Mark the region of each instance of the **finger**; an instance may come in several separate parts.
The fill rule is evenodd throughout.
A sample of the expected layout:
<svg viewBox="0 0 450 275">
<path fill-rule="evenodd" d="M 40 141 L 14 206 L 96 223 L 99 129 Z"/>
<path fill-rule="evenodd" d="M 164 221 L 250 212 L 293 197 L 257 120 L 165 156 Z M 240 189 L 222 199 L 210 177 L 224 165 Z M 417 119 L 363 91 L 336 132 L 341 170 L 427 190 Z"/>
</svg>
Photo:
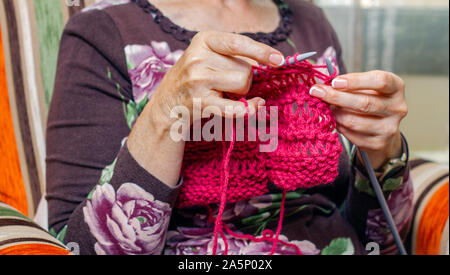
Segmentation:
<svg viewBox="0 0 450 275">
<path fill-rule="evenodd" d="M 351 130 L 345 127 L 338 125 L 337 126 L 337 130 L 342 134 L 353 144 L 360 148 L 361 150 L 366 151 L 376 151 L 383 150 L 385 146 L 385 143 L 382 137 L 378 136 L 365 135 Z"/>
<path fill-rule="evenodd" d="M 214 90 L 232 93 L 242 95 L 246 95 L 250 89 L 252 82 L 253 75 L 250 71 L 246 72 L 242 71 L 221 71 L 219 72 L 210 72 L 207 76 L 209 80 L 209 88 Z"/>
<path fill-rule="evenodd" d="M 390 102 L 384 98 L 379 96 L 373 95 L 366 93 L 355 93 L 336 90 L 329 86 L 325 85 L 316 85 L 311 88 L 310 93 L 311 96 L 319 98 L 326 102 L 330 104 L 349 109 L 356 112 L 363 114 L 379 116 L 386 116 L 390 114 L 389 110 Z"/>
<path fill-rule="evenodd" d="M 206 97 L 202 99 L 202 103 L 205 108 L 209 106 L 213 106 L 218 108 L 211 109 L 213 114 L 228 118 L 233 118 L 244 117 L 248 110 L 248 115 L 253 115 L 259 107 L 265 105 L 265 101 L 261 98 L 257 97 L 251 99 L 247 101 L 247 105 L 242 102 L 224 98 L 221 97 L 219 93 L 215 95 L 211 95 Z"/>
<path fill-rule="evenodd" d="M 389 72 L 379 71 L 371 71 L 369 72 L 348 74 L 339 76 L 332 81 L 332 87 L 336 89 L 353 91 L 356 90 L 375 90 L 384 94 L 392 94 L 399 90 L 404 89 L 404 84 L 402 79 L 394 74 Z"/>
<path fill-rule="evenodd" d="M 220 54 L 228 56 L 240 56 L 250 58 L 261 64 L 276 67 L 281 66 L 284 62 L 284 57 L 280 52 L 265 44 L 256 41 L 246 36 L 237 34 L 220 32 L 207 32 L 203 34 L 203 38 L 207 46 L 213 51 Z"/>
<path fill-rule="evenodd" d="M 208 64 L 207 66 L 215 70 L 230 70 L 247 71 L 251 71 L 252 69 L 252 65 L 254 65 L 248 62 L 252 62 L 257 63 L 251 59 L 242 57 L 231 56 L 227 56 L 215 53 L 216 52 L 211 52 L 211 54 L 207 56 L 208 60 Z"/>
<path fill-rule="evenodd" d="M 378 135 L 382 133 L 384 126 L 387 122 L 383 118 L 372 116 L 363 115 L 353 112 L 347 110 L 342 108 L 335 108 L 333 111 L 335 118 L 337 124 L 355 132 L 360 133 L 366 135 Z"/>
</svg>

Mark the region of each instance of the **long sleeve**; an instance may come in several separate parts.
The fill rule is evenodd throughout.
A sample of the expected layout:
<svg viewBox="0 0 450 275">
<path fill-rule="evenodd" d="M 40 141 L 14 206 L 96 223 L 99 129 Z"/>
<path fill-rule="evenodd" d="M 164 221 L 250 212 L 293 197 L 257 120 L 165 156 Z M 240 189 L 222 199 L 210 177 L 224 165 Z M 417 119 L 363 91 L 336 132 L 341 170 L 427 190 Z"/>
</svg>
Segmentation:
<svg viewBox="0 0 450 275">
<path fill-rule="evenodd" d="M 49 208 L 49 222 L 52 232 L 59 232 L 59 238 L 66 243 L 78 243 L 81 254 L 156 254 L 161 253 L 174 202 L 177 195 L 177 188 L 170 188 L 151 175 L 137 163 L 127 149 L 126 138 L 130 132 L 129 116 L 137 116 L 140 106 L 134 105 L 131 81 L 128 76 L 127 65 L 122 38 L 111 17 L 103 11 L 95 10 L 78 14 L 69 21 L 62 36 L 54 92 L 49 113 L 47 133 L 47 197 Z"/>
</svg>

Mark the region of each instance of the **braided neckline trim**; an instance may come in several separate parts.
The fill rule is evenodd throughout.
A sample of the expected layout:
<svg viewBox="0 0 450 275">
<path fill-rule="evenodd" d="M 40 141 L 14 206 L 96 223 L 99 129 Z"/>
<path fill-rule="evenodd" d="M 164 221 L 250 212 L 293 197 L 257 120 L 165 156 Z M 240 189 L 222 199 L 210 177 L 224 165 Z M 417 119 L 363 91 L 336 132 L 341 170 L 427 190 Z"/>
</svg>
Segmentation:
<svg viewBox="0 0 450 275">
<path fill-rule="evenodd" d="M 277 6 L 281 17 L 279 25 L 275 31 L 267 33 L 263 32 L 251 33 L 239 33 L 245 35 L 257 41 L 273 46 L 279 43 L 287 40 L 292 30 L 291 26 L 292 24 L 292 13 L 288 6 L 281 0 L 273 0 Z M 165 32 L 170 34 L 177 40 L 189 44 L 191 40 L 197 33 L 196 31 L 191 31 L 175 24 L 158 9 L 147 0 L 130 0 L 135 3 L 147 13 L 151 15 L 156 23 L 160 25 L 161 29 Z"/>
</svg>

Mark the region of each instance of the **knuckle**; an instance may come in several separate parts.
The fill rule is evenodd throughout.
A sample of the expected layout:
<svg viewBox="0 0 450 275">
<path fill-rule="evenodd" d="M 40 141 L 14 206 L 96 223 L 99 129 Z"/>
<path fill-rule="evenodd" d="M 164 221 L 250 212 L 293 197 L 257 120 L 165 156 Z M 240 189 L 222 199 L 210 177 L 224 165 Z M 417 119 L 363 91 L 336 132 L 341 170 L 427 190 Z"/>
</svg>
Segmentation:
<svg viewBox="0 0 450 275">
<path fill-rule="evenodd" d="M 393 123 L 388 123 L 384 125 L 384 134 L 388 136 L 393 136 L 398 130 L 398 126 Z"/>
<path fill-rule="evenodd" d="M 405 81 L 401 78 L 399 78 L 399 89 L 404 92 L 406 88 L 406 86 Z"/>
<path fill-rule="evenodd" d="M 389 79 L 389 74 L 388 74 L 385 72 L 379 70 L 375 70 L 377 71 L 374 71 L 374 77 L 376 85 L 377 88 L 381 89 L 385 89 L 388 87 Z"/>
<path fill-rule="evenodd" d="M 406 103 L 405 102 L 401 104 L 400 104 L 398 108 L 398 112 L 401 118 L 403 118 L 407 116 L 409 109 L 408 111 L 408 107 Z"/>
<path fill-rule="evenodd" d="M 210 36 L 212 32 L 210 31 L 201 31 L 196 34 L 195 35 L 192 40 L 195 41 L 203 41 L 207 40 Z"/>
<path fill-rule="evenodd" d="M 374 138 L 371 142 L 366 145 L 370 148 L 369 149 L 376 151 L 384 149 L 385 145 L 385 143 L 383 139 L 381 138 Z"/>
<path fill-rule="evenodd" d="M 200 85 L 205 82 L 206 79 L 204 74 L 200 73 L 199 71 L 194 69 L 186 70 L 186 71 L 184 75 L 184 81 L 186 86 L 191 87 L 195 87 Z"/>
<path fill-rule="evenodd" d="M 238 72 L 235 77 L 236 77 L 235 81 L 241 84 L 245 84 L 249 81 L 248 80 L 249 75 L 245 72 Z"/>
<path fill-rule="evenodd" d="M 196 33 L 192 39 L 192 43 L 190 44 L 194 45 L 198 42 L 200 41 L 204 41 L 205 39 L 205 32 L 198 32 L 197 35 Z"/>
<path fill-rule="evenodd" d="M 195 50 L 189 50 L 191 51 L 186 51 L 183 56 L 183 63 L 185 67 L 191 67 L 200 63 L 203 61 L 203 58 L 201 54 L 199 54 L 199 52 Z"/>
<path fill-rule="evenodd" d="M 235 75 L 235 79 L 234 80 L 236 85 L 237 90 L 246 92 L 250 88 L 251 84 L 251 76 L 249 73 L 245 72 L 240 72 Z"/>
<path fill-rule="evenodd" d="M 371 101 L 369 96 L 365 95 L 360 97 L 360 102 L 359 107 L 360 111 L 364 112 L 365 113 L 371 113 L 372 109 L 373 109 L 373 105 L 372 101 Z"/>
<path fill-rule="evenodd" d="M 322 87 L 319 86 L 319 88 L 326 91 L 326 95 L 329 99 L 330 101 L 334 102 L 338 102 L 339 100 L 339 94 L 336 92 L 331 90 L 327 90 Z"/>
<path fill-rule="evenodd" d="M 231 53 L 235 53 L 238 52 L 241 46 L 241 44 L 238 38 L 234 36 L 233 36 L 228 40 L 226 45 L 228 49 Z"/>
<path fill-rule="evenodd" d="M 357 121 L 355 117 L 356 116 L 350 115 L 349 115 L 345 117 L 343 123 L 344 126 L 350 129 L 355 129 L 357 126 Z"/>
</svg>

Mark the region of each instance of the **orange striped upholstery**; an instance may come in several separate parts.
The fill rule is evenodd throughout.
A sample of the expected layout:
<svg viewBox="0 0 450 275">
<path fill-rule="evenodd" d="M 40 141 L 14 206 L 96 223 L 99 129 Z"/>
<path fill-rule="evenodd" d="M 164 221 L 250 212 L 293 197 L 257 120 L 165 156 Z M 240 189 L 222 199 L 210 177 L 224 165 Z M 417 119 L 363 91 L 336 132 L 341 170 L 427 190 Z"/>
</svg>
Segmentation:
<svg viewBox="0 0 450 275">
<path fill-rule="evenodd" d="M 24 214 L 28 216 L 28 204 L 20 166 L 19 159 L 14 131 L 13 123 L 9 101 L 4 53 L 3 44 L 1 37 L 1 28 L 0 31 L 0 157 L 0 200 L 8 204 L 17 209 Z"/>
<path fill-rule="evenodd" d="M 411 174 L 414 187 L 414 216 L 410 233 L 410 238 L 411 254 L 424 255 L 435 255 L 448 254 L 449 244 L 449 171 L 448 166 L 427 161 L 421 160 L 411 160 L 412 167 Z"/>
<path fill-rule="evenodd" d="M 15 209 L 7 205 L 0 203 L 0 255 L 67 255 L 71 253 L 61 242 L 52 236 L 44 229 L 22 214 Z"/>
<path fill-rule="evenodd" d="M 17 245 L 9 247 L 2 249 L 0 249 L 0 255 L 68 255 L 71 253 L 70 252 L 64 249 L 55 246 L 44 244 L 36 244 L 30 243 L 32 244 L 27 244 Z"/>
<path fill-rule="evenodd" d="M 73 14 L 98 0 L 79 0 L 79 6 L 68 5 L 66 0 L 0 0 L 0 7 L 0 177 L 0 200 L 13 206 L 30 217 L 34 218 L 45 191 L 45 133 L 47 109 L 52 93 L 60 37 L 65 23 Z M 39 220 L 45 220 L 44 216 Z"/>
<path fill-rule="evenodd" d="M 438 255 L 441 251 L 441 242 L 443 238 L 444 229 L 449 216 L 449 182 L 447 181 L 444 185 L 437 189 L 426 205 L 421 217 L 417 233 L 416 255 Z"/>
</svg>

